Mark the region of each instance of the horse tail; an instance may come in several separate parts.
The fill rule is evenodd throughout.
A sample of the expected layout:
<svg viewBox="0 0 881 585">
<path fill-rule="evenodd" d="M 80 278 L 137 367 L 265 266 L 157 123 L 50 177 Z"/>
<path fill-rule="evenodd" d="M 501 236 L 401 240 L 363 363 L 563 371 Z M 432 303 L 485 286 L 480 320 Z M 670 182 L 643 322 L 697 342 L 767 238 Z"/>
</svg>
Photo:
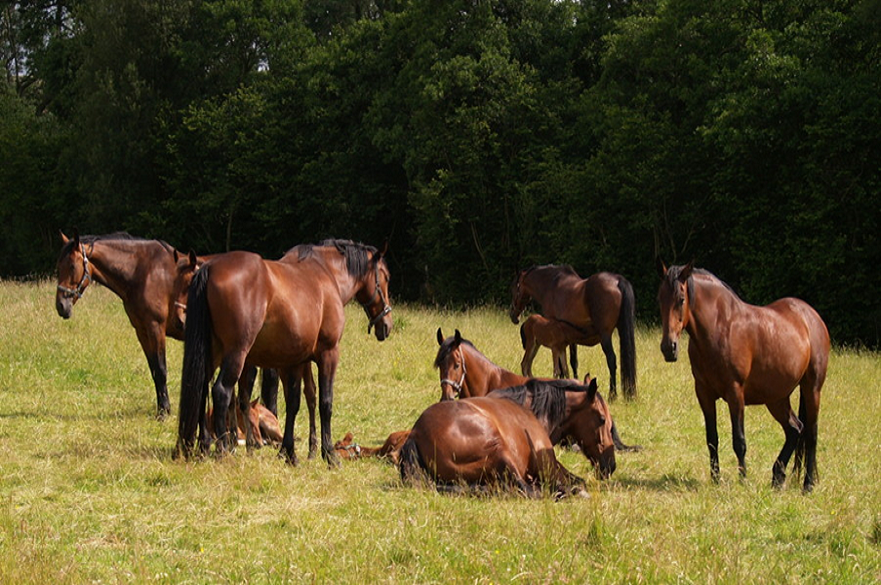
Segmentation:
<svg viewBox="0 0 881 585">
<path fill-rule="evenodd" d="M 623 385 L 623 392 L 625 397 L 631 399 L 635 398 L 637 393 L 636 365 L 635 328 L 635 297 L 632 285 L 623 277 L 619 277 L 618 287 L 622 295 L 622 302 L 617 324 L 619 334 L 621 358 L 621 373 Z"/>
<path fill-rule="evenodd" d="M 410 485 L 426 483 L 427 475 L 427 467 L 420 453 L 412 432 L 401 449 L 399 459 L 401 478 L 404 484 Z"/>
<path fill-rule="evenodd" d="M 525 351 L 527 344 L 525 329 L 524 331 L 526 324 L 525 321 L 520 327 L 519 331 L 520 331 L 521 346 Z"/>
<path fill-rule="evenodd" d="M 797 478 L 801 477 L 802 466 L 806 453 L 806 438 L 805 436 L 808 431 L 807 422 L 807 411 L 805 393 L 805 389 L 800 389 L 799 410 L 798 417 L 802 425 L 802 430 L 797 440 L 794 454 L 793 469 L 793 475 Z"/>
<path fill-rule="evenodd" d="M 210 266 L 204 266 L 197 273 L 193 279 L 188 293 L 181 389 L 179 423 L 178 449 L 188 456 L 192 449 L 199 420 L 204 413 L 200 412 L 204 407 L 210 376 L 209 370 L 212 364 L 212 346 L 213 328 L 210 309 L 207 298 L 207 288 L 210 271 Z"/>
</svg>

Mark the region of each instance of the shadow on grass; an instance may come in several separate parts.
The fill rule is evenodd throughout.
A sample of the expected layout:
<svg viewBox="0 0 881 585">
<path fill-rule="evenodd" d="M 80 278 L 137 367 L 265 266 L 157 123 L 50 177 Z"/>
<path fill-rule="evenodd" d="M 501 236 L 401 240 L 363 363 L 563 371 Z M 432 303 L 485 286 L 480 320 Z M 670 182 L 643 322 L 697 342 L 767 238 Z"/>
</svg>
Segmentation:
<svg viewBox="0 0 881 585">
<path fill-rule="evenodd" d="M 652 490 L 661 492 L 668 491 L 697 491 L 703 482 L 691 477 L 684 477 L 665 474 L 658 478 L 623 478 L 614 480 L 614 483 L 627 489 L 635 488 L 637 489 Z"/>
</svg>

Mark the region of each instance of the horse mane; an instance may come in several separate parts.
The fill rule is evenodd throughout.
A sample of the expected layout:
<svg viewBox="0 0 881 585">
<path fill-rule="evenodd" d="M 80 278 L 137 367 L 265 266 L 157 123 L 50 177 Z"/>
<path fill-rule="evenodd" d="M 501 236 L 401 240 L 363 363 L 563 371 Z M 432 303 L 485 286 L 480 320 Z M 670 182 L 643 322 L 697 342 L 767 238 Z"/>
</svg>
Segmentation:
<svg viewBox="0 0 881 585">
<path fill-rule="evenodd" d="M 714 274 L 708 270 L 694 267 L 686 283 L 688 296 L 692 305 L 696 302 L 694 294 L 694 282 L 693 277 L 695 274 L 708 277 L 715 283 L 719 284 L 738 300 L 742 302 L 740 297 L 728 283 L 720 279 Z M 675 265 L 669 267 L 666 274 L 666 281 L 671 285 L 678 280 L 685 265 Z"/>
<path fill-rule="evenodd" d="M 97 242 L 123 241 L 132 242 L 157 242 L 169 252 L 173 252 L 174 248 L 165 241 L 156 239 L 155 240 L 134 236 L 124 231 L 119 231 L 108 234 L 98 235 L 83 235 L 79 236 L 79 243 L 87 245 L 93 245 Z M 71 238 L 62 248 L 59 258 L 63 257 L 71 253 L 75 242 L 75 238 Z"/>
<path fill-rule="evenodd" d="M 529 379 L 526 384 L 493 391 L 492 396 L 507 399 L 522 405 L 531 398 L 530 409 L 539 420 L 545 422 L 548 429 L 556 427 L 562 422 L 566 411 L 566 391 L 578 391 L 587 392 L 587 387 L 573 381 L 565 380 L 549 380 Z"/>
<path fill-rule="evenodd" d="M 434 368 L 440 368 L 441 364 L 449 357 L 453 350 L 454 338 L 451 337 L 444 340 L 444 341 L 440 346 L 434 364 Z M 474 350 L 479 352 L 473 344 L 473 343 L 466 339 L 462 338 L 461 343 L 472 347 Z"/>
<path fill-rule="evenodd" d="M 337 239 L 326 239 L 316 244 L 301 244 L 290 249 L 285 255 L 297 252 L 298 261 L 302 261 L 315 255 L 315 247 L 335 247 L 338 252 L 345 257 L 347 270 L 350 276 L 359 277 L 364 276 L 369 268 L 370 258 L 369 254 L 375 256 L 378 251 L 375 247 L 351 240 Z"/>
<path fill-rule="evenodd" d="M 549 272 L 553 274 L 554 280 L 556 280 L 564 276 L 571 276 L 580 277 L 573 267 L 568 264 L 556 265 L 558 264 L 547 264 L 545 265 L 533 265 L 527 268 L 523 272 L 524 276 L 529 273 L 536 270 L 540 270 Z"/>
</svg>

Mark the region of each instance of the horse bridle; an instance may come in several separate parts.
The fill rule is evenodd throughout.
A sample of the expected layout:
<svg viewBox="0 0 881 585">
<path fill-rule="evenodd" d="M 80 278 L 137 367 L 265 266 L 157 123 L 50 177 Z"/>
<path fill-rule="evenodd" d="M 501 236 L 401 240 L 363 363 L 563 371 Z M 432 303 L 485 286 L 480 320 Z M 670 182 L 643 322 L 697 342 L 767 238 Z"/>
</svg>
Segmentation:
<svg viewBox="0 0 881 585">
<path fill-rule="evenodd" d="M 456 392 L 456 396 L 460 398 L 465 382 L 466 374 L 467 374 L 464 357 L 461 362 L 462 369 L 462 373 L 459 382 L 445 378 L 441 379 L 441 383 L 442 387 L 445 384 L 450 385 Z"/>
<path fill-rule="evenodd" d="M 380 286 L 379 264 L 379 260 L 375 260 L 375 289 L 373 294 L 367 302 L 361 304 L 364 309 L 369 321 L 367 332 L 369 335 L 373 327 L 377 325 L 385 316 L 389 314 L 392 310 L 385 297 Z M 373 304 L 377 297 L 383 302 L 383 310 L 375 317 L 371 318 L 369 310 L 369 306 Z"/>
<path fill-rule="evenodd" d="M 70 289 L 59 284 L 56 288 L 67 296 L 75 297 L 78 301 L 82 297 L 86 289 L 92 280 L 91 270 L 90 268 L 91 264 L 85 250 L 84 244 L 80 243 L 80 250 L 83 261 L 83 275 L 75 289 Z"/>
</svg>

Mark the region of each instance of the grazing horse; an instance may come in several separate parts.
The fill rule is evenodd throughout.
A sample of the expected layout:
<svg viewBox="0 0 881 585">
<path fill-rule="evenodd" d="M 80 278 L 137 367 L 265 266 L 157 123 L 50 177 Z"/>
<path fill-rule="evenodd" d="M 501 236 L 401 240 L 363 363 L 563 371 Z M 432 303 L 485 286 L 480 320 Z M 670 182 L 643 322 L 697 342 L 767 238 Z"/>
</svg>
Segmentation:
<svg viewBox="0 0 881 585">
<path fill-rule="evenodd" d="M 563 495 L 584 482 L 569 472 L 557 460 L 552 446 L 570 437 L 594 465 L 600 477 L 608 477 L 615 469 L 615 451 L 611 435 L 611 417 L 606 404 L 598 394 L 595 379 L 586 387 L 570 381 L 544 381 L 531 379 L 525 385 L 494 392 L 487 396 L 435 403 L 423 412 L 412 429 L 400 455 L 400 470 L 403 481 L 410 483 L 428 475 L 440 489 L 454 488 L 463 484 L 512 484 L 527 494 L 535 494 L 538 487 L 546 486 Z"/>
<path fill-rule="evenodd" d="M 300 404 L 300 386 L 305 362 L 314 361 L 318 368 L 322 455 L 330 465 L 338 463 L 331 437 L 333 386 L 339 355 L 339 344 L 345 325 L 344 299 L 350 295 L 362 305 L 369 319 L 368 332 L 374 327 L 377 340 L 384 341 L 392 329 L 388 291 L 389 272 L 382 253 L 371 247 L 344 241 L 330 241 L 319 247 L 332 247 L 335 253 L 312 257 L 315 247 L 298 246 L 275 262 L 247 252 L 232 252 L 215 257 L 201 267 L 193 278 L 188 295 L 177 453 L 188 457 L 192 452 L 197 426 L 200 430 L 200 445 L 203 452 L 208 451 L 209 439 L 204 431 L 209 382 L 214 371 L 220 366 L 220 372 L 211 390 L 216 430 L 228 423 L 227 413 L 232 401 L 232 389 L 246 365 L 278 369 L 288 405 L 281 451 L 290 464 L 298 463 L 294 447 L 294 421 Z M 218 432 L 217 448 L 220 454 L 233 447 L 234 427 L 227 432 Z M 239 393 L 239 403 L 246 416 L 251 398 Z"/>
<path fill-rule="evenodd" d="M 521 343 L 524 350 L 524 355 L 521 361 L 521 371 L 524 376 L 533 377 L 532 370 L 532 365 L 538 351 L 541 346 L 550 348 L 552 352 L 554 378 L 569 378 L 569 370 L 565 354 L 566 347 L 575 344 L 587 345 L 591 339 L 583 330 L 566 322 L 555 319 L 549 319 L 537 314 L 533 314 L 524 321 L 520 328 Z"/>
<path fill-rule="evenodd" d="M 484 396 L 495 390 L 503 389 L 508 387 L 524 385 L 533 378 L 516 374 L 497 365 L 484 355 L 469 341 L 463 338 L 458 328 L 450 338 L 444 338 L 441 328 L 437 329 L 437 339 L 439 347 L 434 366 L 439 369 L 442 394 L 440 401 L 449 401 L 458 397 L 463 398 Z M 611 430 L 616 449 L 623 451 L 641 451 L 641 446 L 630 446 L 623 443 L 613 421 Z"/>
<path fill-rule="evenodd" d="M 723 282 L 707 271 L 694 268 L 693 262 L 683 266 L 667 267 L 658 259 L 658 269 L 662 279 L 658 297 L 663 327 L 661 349 L 666 361 L 672 362 L 678 359 L 680 334 L 684 329 L 689 335 L 688 351 L 698 401 L 704 416 L 712 479 L 719 480 L 718 440 L 715 401 L 721 398 L 728 403 L 732 426 L 733 446 L 741 476 L 746 476 L 744 420 L 744 405 L 764 404 L 785 431 L 785 443 L 773 466 L 772 481 L 777 488 L 784 483 L 786 466 L 792 454 L 796 453 L 794 467 L 797 474 L 805 460 L 804 492 L 810 492 L 816 480 L 816 452 L 820 395 L 826 375 L 830 349 L 830 338 L 824 322 L 813 308 L 800 299 L 784 298 L 762 307 L 745 303 Z M 798 417 L 792 410 L 789 397 L 797 384 L 800 388 L 800 404 Z"/>
<path fill-rule="evenodd" d="M 592 346 L 599 343 L 605 355 L 610 375 L 610 399 L 614 400 L 617 392 L 616 374 L 617 370 L 616 357 L 612 342 L 612 331 L 618 329 L 621 358 L 622 379 L 625 398 L 635 398 L 637 390 L 635 337 L 635 300 L 632 286 L 623 276 L 602 271 L 583 280 L 570 266 L 546 265 L 531 267 L 520 271 L 511 285 L 512 303 L 509 316 L 516 325 L 529 300 L 535 299 L 541 306 L 543 317 L 563 321 L 582 332 L 585 345 Z M 570 347 L 573 375 L 577 377 L 577 355 L 575 346 Z"/>
<path fill-rule="evenodd" d="M 171 412 L 167 388 L 166 336 L 183 340 L 183 325 L 175 317 L 177 313 L 175 303 L 178 299 L 174 287 L 179 268 L 185 262 L 173 247 L 162 241 L 136 238 L 126 233 L 81 236 L 75 231 L 71 239 L 61 233 L 63 244 L 57 264 L 57 288 L 55 303 L 58 314 L 66 320 L 71 317 L 74 304 L 81 298 L 92 281 L 105 286 L 122 299 L 125 311 L 136 333 L 148 363 L 156 394 L 158 418 L 163 419 Z"/>
</svg>

